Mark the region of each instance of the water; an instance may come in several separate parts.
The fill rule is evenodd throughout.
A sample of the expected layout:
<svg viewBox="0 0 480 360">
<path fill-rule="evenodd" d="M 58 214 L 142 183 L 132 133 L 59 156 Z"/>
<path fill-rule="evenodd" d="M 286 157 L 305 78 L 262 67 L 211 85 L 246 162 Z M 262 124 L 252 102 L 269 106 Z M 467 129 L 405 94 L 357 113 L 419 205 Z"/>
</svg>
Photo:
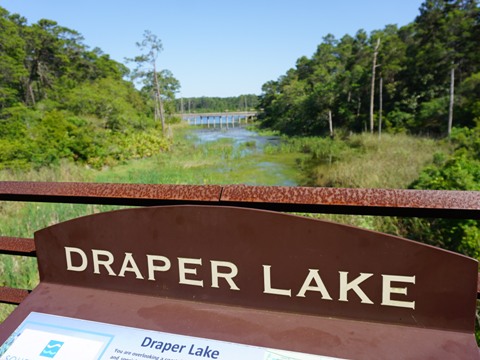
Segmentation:
<svg viewBox="0 0 480 360">
<path fill-rule="evenodd" d="M 211 142 L 219 141 L 223 139 L 230 139 L 233 143 L 234 148 L 239 149 L 242 156 L 257 156 L 262 160 L 255 164 L 254 175 L 249 182 L 245 183 L 249 185 L 266 185 L 289 186 L 295 186 L 299 184 L 291 177 L 292 169 L 284 162 L 275 162 L 275 156 L 262 156 L 265 146 L 268 145 L 278 146 L 282 140 L 277 136 L 268 136 L 260 135 L 256 132 L 243 127 L 237 127 L 235 128 L 201 128 L 193 131 L 194 137 L 194 141 L 198 144 L 203 144 Z M 278 156 L 276 158 L 280 160 Z"/>
<path fill-rule="evenodd" d="M 255 143 L 257 149 L 263 150 L 264 146 L 268 144 L 275 145 L 275 146 L 280 144 L 280 137 L 276 136 L 263 136 L 244 127 L 238 127 L 234 128 L 223 129 L 217 128 L 203 128 L 195 130 L 194 131 L 197 143 L 204 143 L 217 141 L 223 139 L 229 139 L 233 140 L 235 147 L 247 143 L 251 144 Z"/>
</svg>

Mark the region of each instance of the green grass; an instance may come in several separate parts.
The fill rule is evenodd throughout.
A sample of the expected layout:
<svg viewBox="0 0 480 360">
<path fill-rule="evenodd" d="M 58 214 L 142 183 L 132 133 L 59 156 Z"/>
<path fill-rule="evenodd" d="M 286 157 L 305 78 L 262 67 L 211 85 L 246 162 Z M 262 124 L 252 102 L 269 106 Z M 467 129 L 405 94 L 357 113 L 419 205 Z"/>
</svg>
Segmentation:
<svg viewBox="0 0 480 360">
<path fill-rule="evenodd" d="M 394 135 L 384 134 L 381 139 L 369 134 L 358 134 L 350 137 L 346 142 L 346 149 L 338 156 L 339 160 L 329 163 L 319 164 L 314 173 L 315 183 L 319 186 L 348 187 L 361 188 L 406 188 L 417 178 L 420 171 L 428 164 L 432 162 L 435 153 L 441 151 L 448 151 L 448 147 L 432 139 L 414 137 L 401 134 Z"/>
<path fill-rule="evenodd" d="M 432 163 L 435 152 L 450 152 L 449 145 L 432 139 L 409 136 L 404 134 L 385 134 L 380 138 L 376 135 L 364 133 L 350 135 L 341 139 L 319 138 L 312 137 L 306 138 L 289 138 L 278 148 L 270 147 L 265 150 L 270 153 L 294 153 L 301 152 L 307 155 L 298 161 L 305 178 L 304 184 L 312 186 L 362 188 L 407 188 L 416 178 L 425 165 Z"/>
</svg>

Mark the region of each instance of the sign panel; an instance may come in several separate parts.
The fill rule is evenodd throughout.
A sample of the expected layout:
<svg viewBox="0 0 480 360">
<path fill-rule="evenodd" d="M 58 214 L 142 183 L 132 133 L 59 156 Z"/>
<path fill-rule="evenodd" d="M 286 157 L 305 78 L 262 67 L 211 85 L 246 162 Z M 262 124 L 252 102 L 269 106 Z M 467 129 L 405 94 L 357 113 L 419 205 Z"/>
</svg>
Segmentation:
<svg viewBox="0 0 480 360">
<path fill-rule="evenodd" d="M 35 237 L 40 274 L 42 281 L 196 301 L 209 302 L 333 317 L 454 330 L 473 331 L 472 315 L 476 305 L 477 262 L 472 259 L 419 243 L 392 236 L 333 223 L 265 211 L 223 207 L 173 206 L 125 210 L 88 216 L 52 226 L 37 232 Z"/>
<path fill-rule="evenodd" d="M 204 359 L 229 360 L 326 360 L 335 358 L 259 347 L 167 333 L 150 331 L 77 319 L 37 313 L 31 313 L 0 349 L 0 360 L 26 359 L 37 360 L 70 360 L 74 359 L 91 360 L 143 360 L 147 359 L 156 360 L 199 360 Z"/>
</svg>

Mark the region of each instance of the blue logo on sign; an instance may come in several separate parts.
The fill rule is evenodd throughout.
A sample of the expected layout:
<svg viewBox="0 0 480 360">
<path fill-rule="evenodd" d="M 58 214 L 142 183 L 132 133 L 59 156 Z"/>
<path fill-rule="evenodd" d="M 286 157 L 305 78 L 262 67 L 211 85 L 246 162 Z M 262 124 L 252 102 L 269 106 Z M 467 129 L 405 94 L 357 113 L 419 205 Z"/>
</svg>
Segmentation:
<svg viewBox="0 0 480 360">
<path fill-rule="evenodd" d="M 58 352 L 64 343 L 64 342 L 61 341 L 51 340 L 43 350 L 40 354 L 40 356 L 49 358 L 53 358 Z"/>
</svg>

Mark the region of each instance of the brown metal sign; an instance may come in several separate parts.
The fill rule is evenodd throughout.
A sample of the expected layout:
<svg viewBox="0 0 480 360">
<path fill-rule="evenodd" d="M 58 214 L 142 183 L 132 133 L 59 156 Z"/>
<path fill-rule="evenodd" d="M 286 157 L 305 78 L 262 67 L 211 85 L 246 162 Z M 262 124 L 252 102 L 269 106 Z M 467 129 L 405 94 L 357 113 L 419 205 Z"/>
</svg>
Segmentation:
<svg viewBox="0 0 480 360">
<path fill-rule="evenodd" d="M 377 353 L 385 355 L 385 347 L 369 346 L 370 339 L 383 338 L 391 346 L 397 341 L 400 347 L 414 346 L 416 354 L 428 355 L 434 343 L 434 354 L 444 351 L 438 347 L 449 342 L 447 332 L 463 333 L 453 340 L 454 353 L 474 354 L 477 350 L 473 335 L 478 265 L 473 259 L 409 240 L 338 224 L 272 212 L 226 207 L 184 206 L 159 207 L 123 210 L 84 217 L 49 227 L 34 233 L 41 279 L 43 302 L 50 297 L 49 292 L 61 288 L 90 289 L 90 295 L 79 295 L 71 301 L 71 309 L 65 309 L 69 296 L 78 290 L 69 290 L 58 297 L 62 304 L 59 308 L 51 304 L 36 308 L 30 300 L 21 305 L 30 310 L 60 309 L 59 314 L 91 319 L 96 313 L 101 320 L 136 326 L 147 317 L 164 330 L 196 335 L 212 334 L 212 310 L 218 306 L 218 317 L 234 323 L 221 326 L 237 333 L 214 335 L 221 340 L 254 343 L 267 336 L 266 346 L 285 346 L 290 350 L 344 357 L 365 357 L 371 347 L 371 359 Z M 78 298 L 112 299 L 110 293 L 121 293 L 108 305 L 81 305 Z M 282 332 L 280 319 L 285 319 L 288 336 L 275 338 L 261 333 L 274 327 L 276 332 Z M 250 335 L 244 333 L 245 327 L 236 322 L 246 321 L 230 314 L 242 312 L 242 319 L 248 319 Z M 132 297 L 130 307 L 136 315 L 123 313 L 129 293 Z M 175 319 L 164 310 L 186 310 Z M 341 339 L 339 344 L 324 343 L 333 334 Z M 144 304 L 156 301 L 160 304 L 156 311 Z M 202 310 L 209 317 L 202 326 Z M 110 306 L 115 314 L 105 315 Z M 349 343 L 349 337 L 363 344 Z M 367 352 L 360 356 L 355 347 Z M 144 303 L 134 302 L 137 295 Z M 426 329 L 432 329 L 431 342 L 428 333 Z M 95 295 L 94 288 L 104 292 Z M 171 300 L 176 305 L 164 305 Z M 262 323 L 252 326 L 256 319 Z M 408 332 L 407 328 L 419 329 Z"/>
<path fill-rule="evenodd" d="M 445 329 L 471 331 L 476 294 L 477 264 L 474 260 L 404 239 L 337 224 L 268 212 L 232 208 L 187 206 L 183 207 L 164 207 L 127 210 L 81 218 L 47 228 L 35 234 L 40 274 L 42 281 L 183 299 L 326 316 Z"/>
</svg>

